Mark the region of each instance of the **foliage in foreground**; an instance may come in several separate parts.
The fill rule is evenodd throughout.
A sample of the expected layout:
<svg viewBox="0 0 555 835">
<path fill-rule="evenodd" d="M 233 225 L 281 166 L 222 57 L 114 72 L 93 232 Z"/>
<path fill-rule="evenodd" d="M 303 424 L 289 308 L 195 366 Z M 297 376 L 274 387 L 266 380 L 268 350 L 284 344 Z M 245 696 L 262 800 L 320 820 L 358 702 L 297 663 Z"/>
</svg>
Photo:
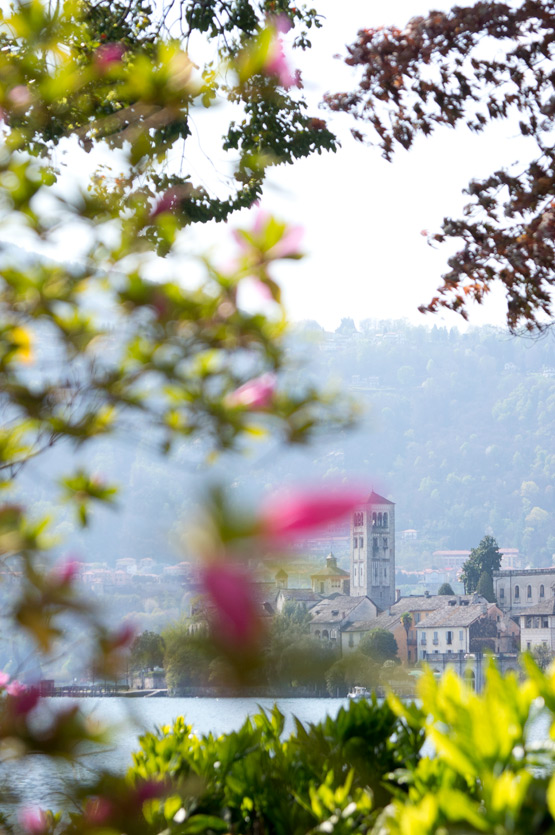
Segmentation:
<svg viewBox="0 0 555 835">
<path fill-rule="evenodd" d="M 284 718 L 278 709 L 249 718 L 237 732 L 197 737 L 184 718 L 143 737 L 125 782 L 107 788 L 103 777 L 84 798 L 84 814 L 72 816 L 70 831 L 99 829 L 98 810 L 102 810 L 103 831 L 166 832 L 170 835 L 201 832 L 268 833 L 348 832 L 399 833 L 481 832 L 494 834 L 555 832 L 555 771 L 552 739 L 555 727 L 555 667 L 543 673 L 530 658 L 526 660 L 528 677 L 521 683 L 514 673 L 503 677 L 492 665 L 482 694 L 476 694 L 450 670 L 437 682 L 429 671 L 419 681 L 419 706 L 404 704 L 391 694 L 382 705 L 374 699 L 342 707 L 335 718 L 305 727 L 296 720 L 294 733 L 283 738 Z M 119 809 L 127 798 L 143 799 L 122 831 Z"/>
</svg>

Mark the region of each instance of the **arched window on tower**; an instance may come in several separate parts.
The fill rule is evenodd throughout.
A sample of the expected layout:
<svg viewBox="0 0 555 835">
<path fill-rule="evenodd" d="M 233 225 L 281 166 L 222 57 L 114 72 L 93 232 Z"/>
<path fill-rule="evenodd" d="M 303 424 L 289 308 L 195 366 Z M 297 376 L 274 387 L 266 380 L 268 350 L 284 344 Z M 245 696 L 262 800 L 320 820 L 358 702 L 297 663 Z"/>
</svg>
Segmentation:
<svg viewBox="0 0 555 835">
<path fill-rule="evenodd" d="M 527 588 L 527 599 L 529 599 L 529 601 L 532 597 L 532 589 L 531 585 L 528 585 Z"/>
<path fill-rule="evenodd" d="M 388 527 L 388 514 L 389 513 L 385 512 L 383 514 L 383 525 L 384 527 Z"/>
<path fill-rule="evenodd" d="M 376 513 L 373 513 L 372 516 L 372 526 L 376 526 L 377 522 L 377 518 Z"/>
<path fill-rule="evenodd" d="M 540 585 L 539 594 L 540 598 L 544 598 L 545 596 L 545 592 L 544 585 L 542 584 Z"/>
<path fill-rule="evenodd" d="M 378 522 L 377 520 L 378 527 L 381 527 L 382 525 L 382 513 L 378 513 Z"/>
<path fill-rule="evenodd" d="M 519 592 L 519 587 L 517 584 L 514 589 L 514 598 L 515 600 L 519 600 L 520 595 Z"/>
</svg>

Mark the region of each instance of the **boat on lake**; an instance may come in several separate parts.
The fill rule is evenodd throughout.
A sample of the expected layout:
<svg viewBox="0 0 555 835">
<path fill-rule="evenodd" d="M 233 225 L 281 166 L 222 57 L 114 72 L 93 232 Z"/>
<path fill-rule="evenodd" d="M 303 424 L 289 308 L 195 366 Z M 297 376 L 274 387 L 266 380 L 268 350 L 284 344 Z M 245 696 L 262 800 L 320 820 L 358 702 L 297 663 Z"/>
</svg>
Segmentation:
<svg viewBox="0 0 555 835">
<path fill-rule="evenodd" d="M 371 695 L 367 688 L 362 686 L 354 686 L 352 690 L 348 694 L 348 698 L 354 700 L 358 700 L 370 698 Z"/>
</svg>

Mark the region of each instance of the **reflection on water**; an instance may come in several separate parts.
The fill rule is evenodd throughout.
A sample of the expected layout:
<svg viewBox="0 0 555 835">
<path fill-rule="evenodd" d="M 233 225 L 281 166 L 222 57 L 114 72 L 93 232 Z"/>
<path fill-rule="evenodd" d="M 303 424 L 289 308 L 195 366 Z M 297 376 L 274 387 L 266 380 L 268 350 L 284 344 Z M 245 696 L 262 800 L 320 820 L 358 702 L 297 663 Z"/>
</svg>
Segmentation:
<svg viewBox="0 0 555 835">
<path fill-rule="evenodd" d="M 29 757 L 20 762 L 5 762 L 1 764 L 2 794 L 5 802 L 13 790 L 23 805 L 39 805 L 44 808 L 59 808 L 66 805 L 64 786 L 68 778 L 85 780 L 96 769 L 124 772 L 131 763 L 131 753 L 138 748 L 137 738 L 140 734 L 155 727 L 172 723 L 175 718 L 182 715 L 198 734 L 219 734 L 238 729 L 248 715 L 256 713 L 259 706 L 269 710 L 276 703 L 286 718 L 285 729 L 286 736 L 294 730 L 293 716 L 306 723 L 320 721 L 327 715 L 335 715 L 341 706 L 346 704 L 346 699 L 298 699 L 206 698 L 149 698 L 143 699 L 106 698 L 77 700 L 82 710 L 101 724 L 111 726 L 110 745 L 80 758 L 78 762 L 70 765 L 66 763 L 56 764 L 41 757 Z M 68 708 L 68 699 L 50 699 L 46 701 L 52 709 Z"/>
</svg>

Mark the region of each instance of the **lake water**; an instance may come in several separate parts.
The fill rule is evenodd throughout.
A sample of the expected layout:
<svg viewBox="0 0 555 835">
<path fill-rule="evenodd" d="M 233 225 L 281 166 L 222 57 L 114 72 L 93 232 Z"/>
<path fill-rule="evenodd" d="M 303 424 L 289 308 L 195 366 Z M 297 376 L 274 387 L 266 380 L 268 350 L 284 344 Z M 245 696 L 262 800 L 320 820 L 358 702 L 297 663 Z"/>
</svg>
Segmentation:
<svg viewBox="0 0 555 835">
<path fill-rule="evenodd" d="M 138 748 L 138 735 L 155 727 L 170 724 L 179 716 L 183 716 L 199 735 L 211 732 L 218 734 L 238 729 L 247 716 L 257 713 L 259 706 L 269 710 L 275 703 L 286 717 L 285 735 L 294 730 L 293 716 L 305 723 L 321 721 L 327 715 L 335 716 L 340 707 L 347 704 L 348 699 L 297 699 L 233 698 L 104 698 L 77 700 L 82 710 L 101 724 L 112 728 L 110 747 L 86 757 L 71 766 L 64 764 L 57 765 L 38 756 L 21 761 L 0 763 L 0 775 L 4 784 L 4 798 L 7 788 L 13 791 L 25 805 L 38 805 L 49 808 L 59 808 L 64 805 L 64 783 L 68 775 L 74 778 L 85 778 L 88 770 L 99 768 L 123 772 L 131 765 L 131 753 Z M 45 699 L 45 706 L 55 710 L 67 707 L 70 699 Z"/>
<path fill-rule="evenodd" d="M 294 730 L 293 716 L 304 723 L 319 722 L 327 715 L 335 716 L 340 708 L 348 703 L 348 699 L 311 699 L 209 698 L 105 698 L 78 700 L 82 710 L 101 724 L 112 727 L 110 747 L 83 758 L 71 766 L 64 764 L 58 766 L 40 757 L 30 757 L 22 761 L 0 762 L 0 779 L 6 787 L 14 791 L 24 805 L 38 805 L 45 808 L 61 808 L 65 806 L 64 783 L 68 776 L 78 779 L 86 779 L 88 772 L 101 768 L 124 773 L 131 763 L 131 753 L 138 748 L 138 735 L 155 727 L 172 723 L 175 718 L 182 715 L 198 735 L 209 733 L 219 734 L 238 729 L 247 716 L 255 714 L 259 707 L 271 709 L 275 702 L 286 718 L 285 736 Z M 538 742 L 548 739 L 549 717 L 544 714 L 535 718 L 530 736 Z M 45 700 L 45 707 L 60 709 L 68 706 L 69 700 L 63 699 Z M 6 799 L 6 790 L 0 792 Z"/>
</svg>

